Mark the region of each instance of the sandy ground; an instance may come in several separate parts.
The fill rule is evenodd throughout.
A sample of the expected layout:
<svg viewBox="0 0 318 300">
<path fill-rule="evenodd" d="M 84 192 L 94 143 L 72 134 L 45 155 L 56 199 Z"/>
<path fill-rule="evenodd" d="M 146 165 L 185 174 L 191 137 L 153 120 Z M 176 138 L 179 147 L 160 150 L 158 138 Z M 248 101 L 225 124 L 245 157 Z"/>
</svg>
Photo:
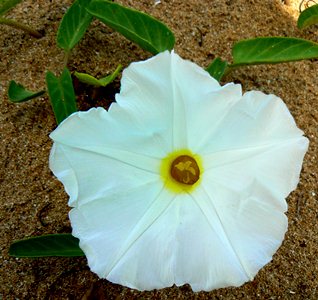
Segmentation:
<svg viewBox="0 0 318 300">
<path fill-rule="evenodd" d="M 222 289 L 210 292 L 193 293 L 189 286 L 167 288 L 159 291 L 139 292 L 101 280 L 88 270 L 85 258 L 73 258 L 17 259 L 8 256 L 9 245 L 14 240 L 41 234 L 71 232 L 68 216 L 67 197 L 62 186 L 52 175 L 48 167 L 48 156 L 52 144 L 47 135 L 57 126 L 47 97 L 16 105 L 9 103 L 6 94 L 9 80 L 14 79 L 34 91 L 45 87 L 45 73 L 48 69 L 59 74 L 63 65 L 63 51 L 57 48 L 55 41 L 56 32 L 61 18 L 72 1 L 66 0 L 26 0 L 10 12 L 9 16 L 43 31 L 45 35 L 40 40 L 30 37 L 24 33 L 5 26 L 0 26 L 0 196 L 0 231 L 1 235 L 0 278 L 0 299 L 318 299 L 318 232 L 317 175 L 318 95 L 317 60 L 268 66 L 257 66 L 241 68 L 228 75 L 223 82 L 240 82 L 245 90 L 257 89 L 267 93 L 273 93 L 283 98 L 295 118 L 298 125 L 310 140 L 310 148 L 306 156 L 298 188 L 288 198 L 289 229 L 283 244 L 275 255 L 272 262 L 262 269 L 253 281 L 238 288 Z M 164 21 L 176 35 L 176 53 L 206 67 L 216 55 L 231 62 L 231 47 L 237 40 L 259 36 L 295 36 L 317 41 L 318 26 L 302 31 L 296 28 L 299 1 L 259 0 L 163 0 L 156 6 L 152 0 L 121 0 L 123 4 L 142 10 Z M 119 62 L 126 67 L 130 62 L 146 58 L 150 55 L 98 22 L 94 22 L 84 38 L 73 52 L 68 66 L 72 70 L 83 71 L 98 76 L 106 74 L 114 70 Z M 87 99 L 93 97 L 94 91 L 84 91 L 88 96 L 81 93 L 81 109 L 99 105 L 98 101 Z M 118 89 L 118 80 L 104 94 L 105 105 L 114 98 L 114 90 Z"/>
</svg>

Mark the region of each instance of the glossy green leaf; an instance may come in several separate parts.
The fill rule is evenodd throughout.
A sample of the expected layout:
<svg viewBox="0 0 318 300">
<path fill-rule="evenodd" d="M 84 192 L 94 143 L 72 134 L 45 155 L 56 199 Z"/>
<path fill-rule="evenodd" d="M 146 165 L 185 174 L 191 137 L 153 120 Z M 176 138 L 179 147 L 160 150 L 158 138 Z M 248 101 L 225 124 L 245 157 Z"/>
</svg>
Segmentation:
<svg viewBox="0 0 318 300">
<path fill-rule="evenodd" d="M 84 6 L 77 0 L 72 5 L 67 11 L 63 17 L 58 30 L 57 35 L 57 42 L 58 46 L 66 51 L 70 51 L 79 41 L 82 38 L 91 22 L 93 17 L 87 12 Z"/>
<path fill-rule="evenodd" d="M 114 80 L 118 75 L 121 70 L 122 66 L 120 64 L 113 73 L 105 77 L 98 79 L 90 75 L 85 73 L 75 72 L 74 74 L 79 80 L 80 81 L 87 84 L 92 85 L 99 87 L 104 87 L 106 86 Z"/>
<path fill-rule="evenodd" d="M 16 103 L 27 101 L 31 99 L 35 98 L 44 94 L 46 92 L 44 91 L 33 92 L 26 89 L 20 84 L 17 83 L 13 80 L 11 80 L 9 85 L 8 92 L 8 96 L 10 101 Z"/>
<path fill-rule="evenodd" d="M 277 63 L 300 60 L 316 58 L 318 57 L 318 44 L 307 40 L 295 38 L 281 37 L 262 37 L 246 40 L 242 40 L 235 44 L 232 50 L 233 60 L 231 67 L 236 67 L 242 65 L 270 63 Z"/>
<path fill-rule="evenodd" d="M 154 18 L 144 13 L 128 8 L 122 6 L 116 3 L 104 0 L 92 0 L 90 4 L 87 7 L 88 12 L 103 22 L 110 27 L 123 35 L 130 40 L 134 42 L 144 49 L 154 54 L 167 50 L 171 50 L 174 45 L 175 39 L 173 34 L 167 26 Z"/>
<path fill-rule="evenodd" d="M 46 77 L 47 86 L 51 104 L 54 112 L 57 123 L 59 124 L 66 118 L 71 114 L 77 110 L 76 101 L 72 80 L 71 75 L 67 68 L 65 68 L 62 74 L 59 78 L 55 76 L 52 72 L 47 72 Z"/>
<path fill-rule="evenodd" d="M 216 57 L 206 69 L 207 72 L 218 81 L 220 81 L 224 74 L 228 65 L 228 63 L 227 62 L 222 60 L 218 57 Z"/>
<path fill-rule="evenodd" d="M 0 15 L 3 15 L 4 14 L 12 8 L 22 1 L 23 0 L 0 0 Z"/>
<path fill-rule="evenodd" d="M 304 10 L 299 16 L 297 23 L 298 28 L 303 29 L 310 26 L 318 23 L 318 4 L 316 4 Z"/>
<path fill-rule="evenodd" d="M 79 240 L 70 234 L 53 234 L 51 235 L 46 235 L 35 237 L 33 237 L 23 240 L 16 241 L 11 244 L 9 251 L 9 255 L 16 257 L 37 257 L 60 256 L 67 257 L 82 256 L 84 255 L 83 251 L 79 247 Z"/>
</svg>

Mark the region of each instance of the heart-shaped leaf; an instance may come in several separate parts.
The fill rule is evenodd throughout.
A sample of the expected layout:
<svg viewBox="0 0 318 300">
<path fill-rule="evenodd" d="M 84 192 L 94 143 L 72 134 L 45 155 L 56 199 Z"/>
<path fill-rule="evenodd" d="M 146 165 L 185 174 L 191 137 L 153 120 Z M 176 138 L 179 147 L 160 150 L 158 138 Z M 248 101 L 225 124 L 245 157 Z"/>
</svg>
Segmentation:
<svg viewBox="0 0 318 300">
<path fill-rule="evenodd" d="M 262 38 L 257 38 L 239 41 L 239 42 L 235 44 L 232 50 L 233 60 L 231 67 L 236 67 L 242 65 L 270 63 L 269 64 L 316 58 L 318 57 L 318 44 L 304 39 L 281 37 L 260 37 Z"/>
<path fill-rule="evenodd" d="M 68 52 L 76 45 L 83 36 L 91 22 L 93 17 L 88 13 L 83 5 L 77 0 L 72 5 L 67 11 L 63 17 L 58 30 L 57 35 L 57 42 L 58 46 Z"/>
<path fill-rule="evenodd" d="M 16 103 L 27 101 L 31 99 L 35 98 L 44 94 L 46 92 L 44 91 L 33 92 L 26 89 L 20 84 L 17 83 L 13 80 L 11 80 L 9 85 L 8 92 L 8 96 L 10 101 Z"/>
<path fill-rule="evenodd" d="M 54 112 L 57 123 L 59 124 L 66 118 L 71 114 L 77 110 L 76 101 L 72 80 L 71 75 L 67 68 L 65 68 L 62 74 L 59 78 L 55 76 L 52 72 L 47 72 L 46 77 L 47 86 L 51 104 Z"/>
<path fill-rule="evenodd" d="M 79 240 L 70 234 L 51 234 L 53 235 L 48 235 L 33 237 L 23 240 L 16 241 L 11 244 L 9 251 L 9 255 L 16 257 L 37 257 L 60 256 L 69 257 L 80 256 L 84 255 L 83 251 L 79 248 Z"/>
<path fill-rule="evenodd" d="M 173 34 L 167 26 L 154 18 L 146 14 L 133 9 L 127 8 L 120 5 L 119 4 L 104 0 L 93 0 L 87 7 L 88 12 L 110 27 L 123 35 L 130 40 L 134 42 L 144 49 L 154 54 L 167 50 L 171 50 L 174 45 L 175 39 Z"/>
<path fill-rule="evenodd" d="M 297 23 L 298 28 L 303 29 L 310 26 L 318 23 L 318 4 L 316 4 L 304 10 L 299 16 Z"/>
</svg>

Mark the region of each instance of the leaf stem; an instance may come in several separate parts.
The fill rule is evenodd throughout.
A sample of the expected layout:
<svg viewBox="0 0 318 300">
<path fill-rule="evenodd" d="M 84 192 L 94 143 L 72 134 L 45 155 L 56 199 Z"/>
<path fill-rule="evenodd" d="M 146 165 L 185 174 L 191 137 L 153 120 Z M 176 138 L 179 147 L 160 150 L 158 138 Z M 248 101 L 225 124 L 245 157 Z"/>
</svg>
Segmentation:
<svg viewBox="0 0 318 300">
<path fill-rule="evenodd" d="M 228 75 L 228 74 L 232 72 L 232 70 L 233 70 L 239 67 L 239 66 L 234 65 L 232 64 L 228 64 L 226 67 L 226 68 L 222 77 L 224 77 Z"/>
<path fill-rule="evenodd" d="M 14 20 L 5 18 L 0 18 L 0 24 L 2 24 L 10 26 L 14 28 L 19 29 L 26 32 L 30 35 L 36 38 L 41 38 L 43 35 L 39 32 L 29 27 Z"/>
<path fill-rule="evenodd" d="M 71 51 L 65 51 L 64 56 L 64 63 L 63 61 L 64 65 L 64 68 L 66 68 L 69 61 L 70 56 L 71 52 L 70 54 Z"/>
</svg>

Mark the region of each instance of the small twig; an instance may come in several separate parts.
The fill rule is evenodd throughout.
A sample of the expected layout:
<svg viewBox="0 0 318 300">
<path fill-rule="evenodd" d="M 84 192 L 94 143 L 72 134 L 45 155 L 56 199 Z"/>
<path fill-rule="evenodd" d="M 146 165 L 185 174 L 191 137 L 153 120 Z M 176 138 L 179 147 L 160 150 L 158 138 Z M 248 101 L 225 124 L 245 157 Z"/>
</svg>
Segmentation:
<svg viewBox="0 0 318 300">
<path fill-rule="evenodd" d="M 48 203 L 46 204 L 41 208 L 37 214 L 37 216 L 42 226 L 45 227 L 48 225 L 45 221 L 43 215 L 43 214 L 46 210 L 46 209 L 52 204 Z"/>
<path fill-rule="evenodd" d="M 203 45 L 203 34 L 199 27 L 196 27 L 197 31 L 199 32 L 199 36 L 198 43 L 200 47 Z"/>
<path fill-rule="evenodd" d="M 0 24 L 2 24 L 10 26 L 14 28 L 22 30 L 32 36 L 36 38 L 41 38 L 43 35 L 39 32 L 23 24 L 19 23 L 16 21 L 9 19 L 4 18 L 0 18 Z"/>
</svg>

